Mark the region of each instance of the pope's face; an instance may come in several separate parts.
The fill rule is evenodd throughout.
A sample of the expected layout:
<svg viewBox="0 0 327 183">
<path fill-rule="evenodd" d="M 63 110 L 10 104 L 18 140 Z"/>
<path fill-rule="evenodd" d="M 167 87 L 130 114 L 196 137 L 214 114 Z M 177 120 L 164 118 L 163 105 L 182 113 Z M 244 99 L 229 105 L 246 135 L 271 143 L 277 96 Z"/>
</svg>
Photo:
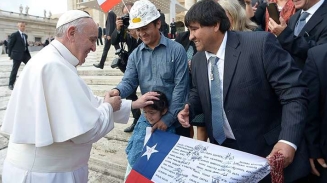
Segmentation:
<svg viewBox="0 0 327 183">
<path fill-rule="evenodd" d="M 73 48 L 72 52 L 75 57 L 79 60 L 79 65 L 82 65 L 85 61 L 85 59 L 90 51 L 95 51 L 96 49 L 96 45 L 95 45 L 98 35 L 98 30 L 97 26 L 93 20 L 91 19 L 85 19 L 86 23 L 80 30 L 75 31 L 74 38 Z"/>
</svg>

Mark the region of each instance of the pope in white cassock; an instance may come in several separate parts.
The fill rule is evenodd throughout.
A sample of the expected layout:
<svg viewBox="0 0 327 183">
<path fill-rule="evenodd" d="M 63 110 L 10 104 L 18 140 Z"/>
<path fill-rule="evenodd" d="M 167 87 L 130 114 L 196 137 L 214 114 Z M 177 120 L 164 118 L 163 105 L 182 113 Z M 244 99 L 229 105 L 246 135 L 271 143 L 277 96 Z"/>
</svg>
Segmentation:
<svg viewBox="0 0 327 183">
<path fill-rule="evenodd" d="M 115 122 L 127 123 L 131 108 L 140 108 L 152 103 L 148 100 L 156 98 L 153 92 L 144 95 L 138 100 L 134 102 L 123 100 L 118 97 L 109 97 L 108 92 L 104 98 L 94 96 L 91 90 L 78 75 L 76 66 L 84 63 L 89 51 L 95 51 L 98 29 L 92 18 L 84 12 L 79 10 L 72 10 L 65 13 L 59 18 L 56 28 L 56 39 L 31 59 L 22 72 L 16 84 L 8 104 L 1 130 L 10 135 L 10 140 L 6 158 L 4 164 L 2 178 L 3 183 L 48 183 L 52 182 L 65 183 L 86 183 L 88 179 L 88 162 L 92 144 L 112 130 Z"/>
</svg>

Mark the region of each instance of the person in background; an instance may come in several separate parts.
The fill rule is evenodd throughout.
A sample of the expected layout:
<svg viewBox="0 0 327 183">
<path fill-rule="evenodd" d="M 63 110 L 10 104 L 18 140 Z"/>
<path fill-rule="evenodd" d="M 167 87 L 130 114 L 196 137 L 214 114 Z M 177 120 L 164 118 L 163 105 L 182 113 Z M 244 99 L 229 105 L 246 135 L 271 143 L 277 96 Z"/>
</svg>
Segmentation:
<svg viewBox="0 0 327 183">
<path fill-rule="evenodd" d="M 322 183 L 326 183 L 327 181 L 327 138 L 327 134 L 325 131 L 327 128 L 327 112 L 326 114 L 327 106 L 327 73 L 326 75 L 327 67 L 327 54 L 326 50 L 327 46 L 327 43 L 309 49 L 308 53 L 308 57 L 305 64 L 303 71 L 303 79 L 307 82 L 309 89 L 309 94 L 308 119 L 305 130 L 305 137 L 307 141 L 309 152 L 310 161 L 311 169 L 311 174 L 309 182 Z"/>
<path fill-rule="evenodd" d="M 270 33 L 270 29 L 268 27 L 270 17 L 267 6 L 270 4 L 268 3 L 276 3 L 278 12 L 279 12 L 279 16 L 283 18 L 287 24 L 292 15 L 296 12 L 296 9 L 292 0 L 267 0 L 269 1 L 260 4 L 257 8 L 256 12 L 251 16 L 251 20 L 258 24 L 264 31 L 269 31 Z"/>
<path fill-rule="evenodd" d="M 123 25 L 123 21 L 119 16 L 116 20 L 116 28 L 113 32 L 111 41 L 113 45 L 120 44 L 123 46 L 123 44 L 126 44 L 128 49 L 127 53 L 128 57 L 136 47 L 142 42 L 138 37 L 136 33 L 136 30 L 134 29 L 129 30 L 126 25 Z M 125 129 L 124 128 L 124 132 L 133 132 L 135 126 L 142 112 L 138 109 L 134 109 L 136 110 L 132 110 L 133 117 L 134 119 L 131 125 Z M 123 6 L 122 12 L 124 15 L 128 14 L 128 13 L 133 5 L 133 3 L 129 3 L 127 2 L 124 7 Z M 134 101 L 138 99 L 136 92 L 138 92 L 136 88 L 133 93 L 125 98 Z M 118 67 L 124 74 L 125 72 L 128 60 L 124 60 L 127 62 L 121 65 L 119 63 Z"/>
<path fill-rule="evenodd" d="M 46 39 L 43 45 L 44 48 L 46 46 L 49 45 L 50 41 L 50 37 Z"/>
<path fill-rule="evenodd" d="M 9 57 L 13 60 L 13 65 L 11 73 L 9 78 L 9 82 L 8 89 L 13 90 L 16 79 L 17 73 L 19 69 L 21 62 L 24 62 L 24 64 L 28 64 L 27 63 L 31 57 L 28 47 L 29 45 L 27 40 L 28 36 L 24 33 L 26 26 L 25 22 L 20 22 L 16 25 L 18 26 L 18 31 L 17 31 L 10 36 L 10 40 L 8 46 L 8 53 Z"/>
<path fill-rule="evenodd" d="M 160 14 L 160 19 L 161 23 L 160 32 L 162 32 L 165 37 L 168 37 L 169 27 L 167 23 L 165 21 L 165 17 L 164 12 L 163 14 L 159 8 L 158 10 Z"/>
<path fill-rule="evenodd" d="M 99 23 L 97 23 L 98 29 L 98 33 L 97 46 L 99 46 L 99 41 L 101 45 L 103 45 L 102 38 L 102 29 L 99 25 Z"/>
<path fill-rule="evenodd" d="M 8 54 L 8 40 L 6 38 L 3 42 L 5 47 L 5 53 Z"/>
<path fill-rule="evenodd" d="M 176 26 L 174 18 L 172 18 L 172 23 L 171 21 L 170 26 L 171 32 L 170 30 L 171 35 L 171 39 L 175 39 L 176 33 Z"/>
<path fill-rule="evenodd" d="M 218 3 L 222 6 L 225 11 L 228 18 L 231 24 L 230 30 L 239 31 L 252 31 L 257 30 L 258 26 L 247 17 L 244 9 L 239 3 L 237 0 L 218 0 Z"/>
<path fill-rule="evenodd" d="M 282 47 L 290 53 L 298 67 L 303 68 L 304 65 L 307 58 L 307 53 L 309 49 L 313 47 L 327 42 L 327 0 L 293 0 L 294 6 L 298 11 L 290 18 L 288 23 L 282 18 L 280 18 L 280 24 L 277 24 L 273 19 L 269 18 L 269 28 L 273 34 L 275 34 Z"/>
<path fill-rule="evenodd" d="M 107 58 L 107 55 L 110 49 L 111 45 L 111 35 L 115 29 L 116 27 L 116 23 L 115 23 L 117 15 L 116 17 L 116 15 L 111 9 L 108 13 L 107 19 L 106 22 L 106 27 L 105 40 L 105 44 L 103 48 L 103 51 L 99 64 L 93 64 L 94 67 L 102 69 L 104 68 L 104 65 Z M 115 49 L 117 50 L 120 48 L 119 45 L 114 45 Z"/>
</svg>

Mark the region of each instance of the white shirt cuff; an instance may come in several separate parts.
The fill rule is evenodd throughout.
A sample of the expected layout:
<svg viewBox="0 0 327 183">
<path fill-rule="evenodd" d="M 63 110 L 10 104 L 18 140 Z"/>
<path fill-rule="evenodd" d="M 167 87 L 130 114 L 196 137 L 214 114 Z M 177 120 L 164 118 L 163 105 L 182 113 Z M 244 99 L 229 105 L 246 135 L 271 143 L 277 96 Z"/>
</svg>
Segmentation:
<svg viewBox="0 0 327 183">
<path fill-rule="evenodd" d="M 283 140 L 279 140 L 278 142 L 282 142 L 287 144 L 291 146 L 295 149 L 295 152 L 297 150 L 297 146 L 294 144 L 288 141 Z"/>
</svg>

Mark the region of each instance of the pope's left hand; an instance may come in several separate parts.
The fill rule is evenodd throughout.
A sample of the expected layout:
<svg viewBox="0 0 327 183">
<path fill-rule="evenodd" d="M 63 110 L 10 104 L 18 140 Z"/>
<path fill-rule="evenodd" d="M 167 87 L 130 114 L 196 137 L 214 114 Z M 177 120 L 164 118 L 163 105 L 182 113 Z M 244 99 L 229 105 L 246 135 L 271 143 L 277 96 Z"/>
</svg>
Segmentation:
<svg viewBox="0 0 327 183">
<path fill-rule="evenodd" d="M 287 26 L 286 22 L 285 21 L 281 16 L 279 19 L 280 20 L 280 24 L 278 24 L 271 18 L 269 18 L 268 29 L 269 27 L 269 29 L 274 35 L 279 36 L 284 30 Z"/>
<path fill-rule="evenodd" d="M 164 131 L 166 131 L 167 127 L 167 125 L 161 120 L 158 121 L 158 122 L 154 124 L 152 128 L 152 132 L 153 132 L 157 129 Z"/>
<path fill-rule="evenodd" d="M 276 143 L 270 154 L 267 157 L 269 164 L 271 164 L 270 159 L 270 157 L 274 155 L 275 153 L 279 153 L 283 155 L 284 159 L 284 168 L 285 168 L 290 165 L 293 161 L 295 153 L 295 149 L 291 146 L 287 144 L 282 142 L 277 142 L 279 143 Z"/>
</svg>

